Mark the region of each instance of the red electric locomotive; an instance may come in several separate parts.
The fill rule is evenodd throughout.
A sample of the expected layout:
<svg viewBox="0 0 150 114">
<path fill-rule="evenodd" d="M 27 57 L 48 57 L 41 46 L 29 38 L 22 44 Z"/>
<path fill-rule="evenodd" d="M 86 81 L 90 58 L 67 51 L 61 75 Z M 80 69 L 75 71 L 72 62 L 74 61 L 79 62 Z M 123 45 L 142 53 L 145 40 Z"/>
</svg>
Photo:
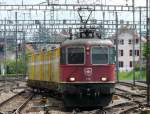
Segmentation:
<svg viewBox="0 0 150 114">
<path fill-rule="evenodd" d="M 64 42 L 61 46 L 60 65 L 60 73 L 61 71 L 60 78 L 61 79 L 60 86 L 60 90 L 62 94 L 63 92 L 63 99 L 66 107 L 80 107 L 105 106 L 109 104 L 112 99 L 112 96 L 114 92 L 115 80 L 115 66 L 114 62 L 115 56 L 113 44 L 110 40 L 96 39 L 78 39 L 74 40 L 68 40 Z"/>
</svg>

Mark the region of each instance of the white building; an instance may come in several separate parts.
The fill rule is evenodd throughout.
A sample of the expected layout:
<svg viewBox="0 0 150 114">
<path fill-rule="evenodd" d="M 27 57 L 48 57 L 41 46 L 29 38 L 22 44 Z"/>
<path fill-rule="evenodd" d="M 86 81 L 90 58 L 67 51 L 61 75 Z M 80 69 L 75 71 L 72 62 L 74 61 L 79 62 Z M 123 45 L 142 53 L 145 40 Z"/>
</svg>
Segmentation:
<svg viewBox="0 0 150 114">
<path fill-rule="evenodd" d="M 123 26 L 119 29 L 118 34 L 118 59 L 119 71 L 131 71 L 133 68 L 133 39 L 134 37 L 135 47 L 135 62 L 136 64 L 139 63 L 140 53 L 141 55 L 140 46 L 140 38 L 136 32 L 131 29 L 127 26 L 123 27 Z M 144 42 L 146 42 L 145 38 L 144 39 L 142 36 L 141 41 L 142 46 Z M 115 45 L 115 38 L 116 38 L 114 34 L 113 39 Z"/>
</svg>

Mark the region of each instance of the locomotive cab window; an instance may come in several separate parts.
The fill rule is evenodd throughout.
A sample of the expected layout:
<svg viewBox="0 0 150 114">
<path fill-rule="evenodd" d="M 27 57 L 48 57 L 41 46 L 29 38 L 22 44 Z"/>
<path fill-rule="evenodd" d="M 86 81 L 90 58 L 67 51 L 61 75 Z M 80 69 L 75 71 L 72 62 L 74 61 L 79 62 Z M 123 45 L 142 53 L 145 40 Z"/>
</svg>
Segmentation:
<svg viewBox="0 0 150 114">
<path fill-rule="evenodd" d="M 61 48 L 60 54 L 61 52 L 60 60 L 61 65 L 62 64 L 66 64 L 66 48 Z"/>
<path fill-rule="evenodd" d="M 104 47 L 93 47 L 91 53 L 91 58 L 92 62 L 91 60 L 92 64 L 108 64 L 108 48 Z"/>
<path fill-rule="evenodd" d="M 116 55 L 115 48 L 109 48 L 109 64 L 114 64 L 115 62 L 115 55 L 116 57 L 115 53 Z"/>
<path fill-rule="evenodd" d="M 67 52 L 68 55 L 67 56 L 67 60 L 68 64 L 84 64 L 84 60 L 85 62 L 84 57 L 84 48 L 82 47 L 71 47 L 67 49 L 68 54 Z"/>
</svg>

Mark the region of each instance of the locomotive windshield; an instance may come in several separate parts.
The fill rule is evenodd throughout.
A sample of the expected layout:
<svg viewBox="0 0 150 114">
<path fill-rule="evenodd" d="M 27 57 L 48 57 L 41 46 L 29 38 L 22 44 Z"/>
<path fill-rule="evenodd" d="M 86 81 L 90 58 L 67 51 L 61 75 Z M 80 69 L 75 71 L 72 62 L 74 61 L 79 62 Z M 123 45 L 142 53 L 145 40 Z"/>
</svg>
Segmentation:
<svg viewBox="0 0 150 114">
<path fill-rule="evenodd" d="M 109 48 L 109 64 L 114 64 L 115 62 L 115 48 Z"/>
<path fill-rule="evenodd" d="M 67 58 L 68 64 L 84 64 L 84 48 L 82 47 L 72 47 L 68 48 L 68 54 Z"/>
<path fill-rule="evenodd" d="M 92 59 L 91 57 L 92 61 L 92 64 L 108 64 L 108 48 L 104 47 L 93 47 L 92 50 L 92 54 L 91 52 Z"/>
</svg>

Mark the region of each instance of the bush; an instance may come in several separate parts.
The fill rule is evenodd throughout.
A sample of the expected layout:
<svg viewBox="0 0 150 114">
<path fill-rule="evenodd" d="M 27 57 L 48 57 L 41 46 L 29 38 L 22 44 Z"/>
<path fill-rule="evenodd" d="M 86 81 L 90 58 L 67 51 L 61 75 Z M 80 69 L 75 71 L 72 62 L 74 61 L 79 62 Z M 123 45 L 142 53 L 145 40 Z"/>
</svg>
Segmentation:
<svg viewBox="0 0 150 114">
<path fill-rule="evenodd" d="M 14 60 L 8 60 L 6 64 L 7 72 L 7 74 L 16 74 L 16 61 Z M 18 74 L 22 74 L 25 73 L 26 69 L 26 64 L 23 64 L 21 59 L 19 59 L 18 62 L 18 69 L 17 70 Z"/>
<path fill-rule="evenodd" d="M 136 64 L 135 69 L 135 71 L 140 71 L 140 64 Z M 142 70 L 145 70 L 146 68 L 146 66 L 144 65 L 142 65 Z"/>
<path fill-rule="evenodd" d="M 129 71 L 131 72 L 119 72 L 119 80 L 133 80 L 133 71 Z M 135 80 L 140 80 L 142 77 L 142 80 L 146 80 L 146 72 L 143 68 L 142 70 L 142 76 L 140 79 L 140 71 L 135 71 Z"/>
</svg>

